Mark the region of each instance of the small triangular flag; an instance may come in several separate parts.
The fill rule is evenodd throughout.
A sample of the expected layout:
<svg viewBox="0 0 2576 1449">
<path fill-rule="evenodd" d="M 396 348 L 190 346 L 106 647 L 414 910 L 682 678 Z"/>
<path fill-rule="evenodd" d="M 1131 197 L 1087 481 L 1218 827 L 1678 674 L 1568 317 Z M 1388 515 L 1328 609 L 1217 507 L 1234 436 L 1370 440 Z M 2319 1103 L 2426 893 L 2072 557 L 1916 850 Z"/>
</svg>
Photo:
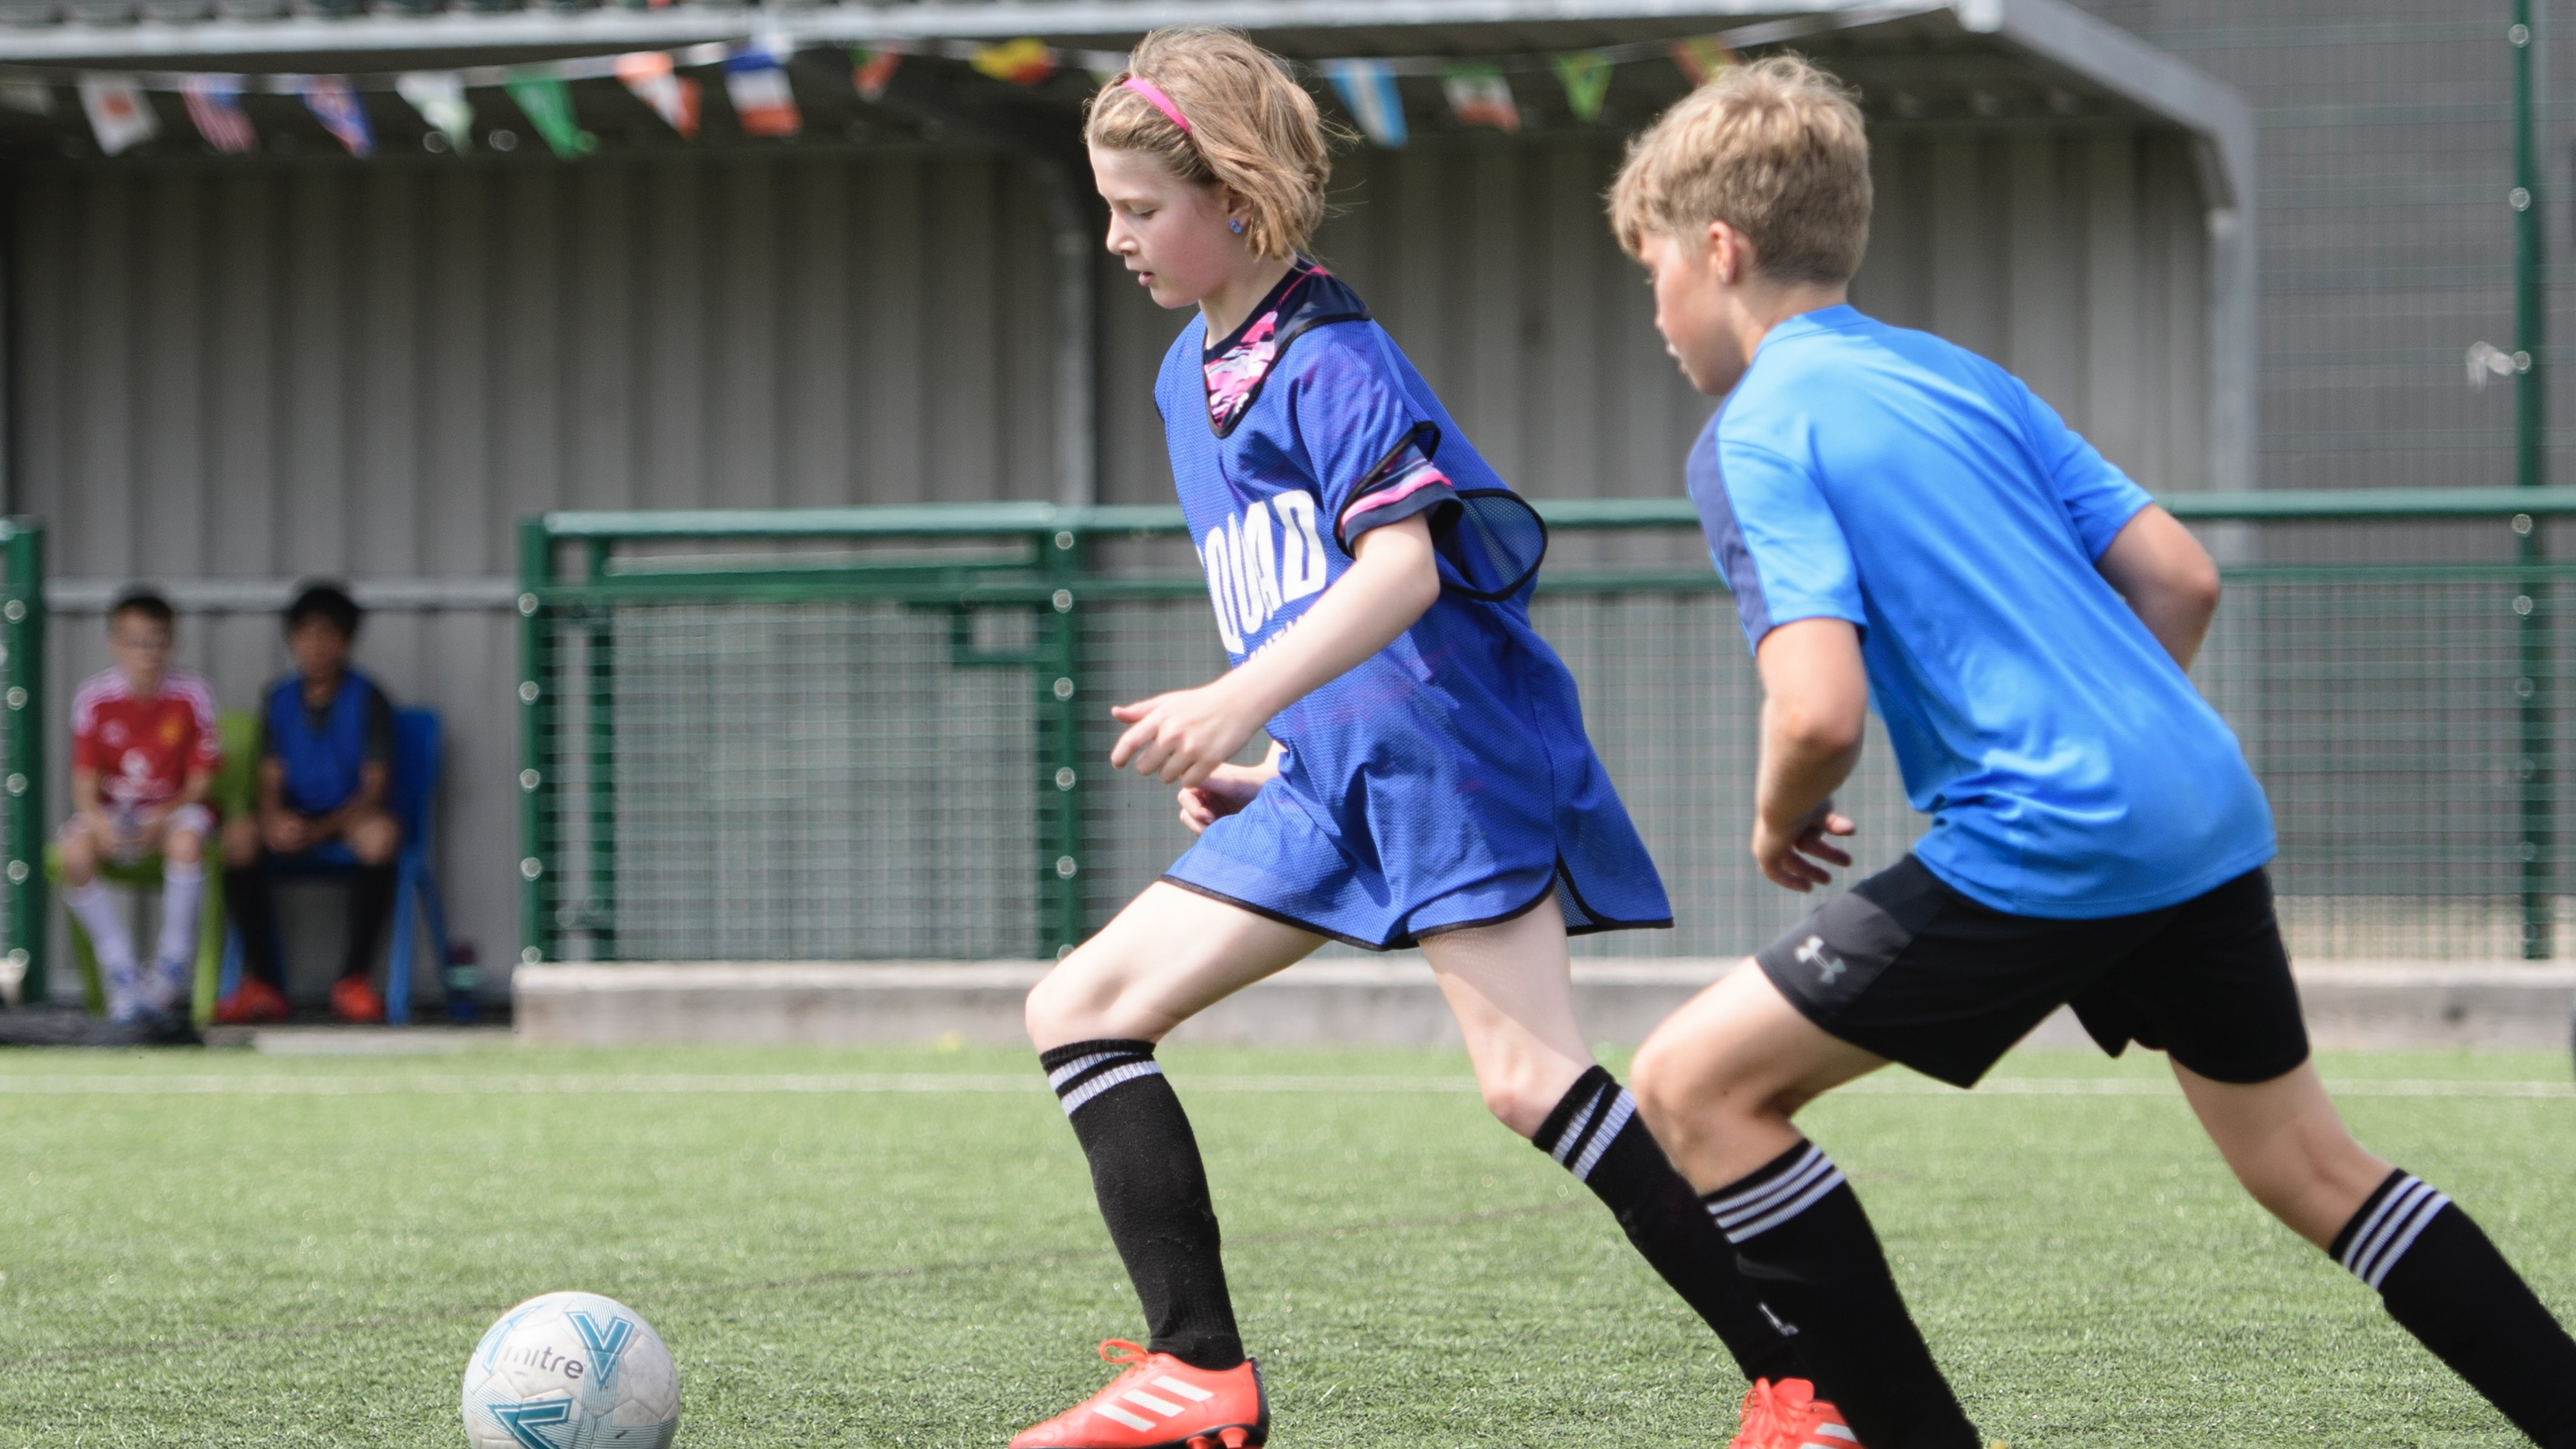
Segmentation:
<svg viewBox="0 0 2576 1449">
<path fill-rule="evenodd" d="M 1393 74 L 1380 62 L 1362 59 L 1326 60 L 1319 66 L 1364 133 L 1378 146 L 1401 149 L 1407 142 L 1408 132 L 1400 94 Z"/>
<path fill-rule="evenodd" d="M 1051 77 L 1059 67 L 1055 54 L 1043 41 L 1033 37 L 1025 37 L 982 48 L 975 52 L 969 63 L 975 70 L 991 78 L 1025 86 L 1033 86 Z"/>
<path fill-rule="evenodd" d="M 1608 57 L 1594 50 L 1559 54 L 1551 58 L 1552 67 L 1564 87 L 1570 109 L 1578 120 L 1588 123 L 1598 120 L 1613 73 L 1613 64 Z"/>
<path fill-rule="evenodd" d="M 503 86 L 557 156 L 568 161 L 597 149 L 597 139 L 579 126 L 567 83 L 559 78 L 541 74 L 521 74 L 506 81 Z"/>
<path fill-rule="evenodd" d="M 725 61 L 727 94 L 745 134 L 770 137 L 794 137 L 801 132 L 801 115 L 786 71 L 774 53 L 763 46 L 740 50 Z"/>
<path fill-rule="evenodd" d="M 699 128 L 701 85 L 696 79 L 678 74 L 671 54 L 659 51 L 646 51 L 623 54 L 616 60 L 616 74 L 620 81 L 683 138 L 695 139 Z"/>
<path fill-rule="evenodd" d="M 882 98 L 909 50 L 896 42 L 877 45 L 853 47 L 853 85 L 863 100 L 873 103 Z"/>
<path fill-rule="evenodd" d="M 352 156 L 363 158 L 372 155 L 373 143 L 371 130 L 361 102 L 346 77 L 335 75 L 309 75 L 298 78 L 298 88 L 308 109 Z"/>
<path fill-rule="evenodd" d="M 1721 72 L 1737 63 L 1737 57 L 1714 35 L 1673 41 L 1669 54 L 1693 87 L 1705 84 Z"/>
<path fill-rule="evenodd" d="M 191 73 L 181 76 L 181 92 L 188 115 L 202 137 L 213 149 L 226 154 L 247 154 L 258 150 L 258 133 L 241 107 L 242 77 L 238 75 Z"/>
<path fill-rule="evenodd" d="M 133 75 L 118 73 L 84 73 L 76 85 L 100 149 L 111 157 L 153 138 L 158 132 L 158 122 Z"/>
<path fill-rule="evenodd" d="M 1518 132 L 1521 122 L 1517 107 L 1507 81 L 1500 71 L 1488 66 L 1459 66 L 1444 72 L 1442 79 L 1444 93 L 1458 121 L 1465 126 L 1485 125 L 1508 132 Z"/>
<path fill-rule="evenodd" d="M 459 153 L 470 147 L 475 114 L 466 94 L 461 75 L 451 71 L 403 73 L 396 78 L 396 92 Z"/>
</svg>

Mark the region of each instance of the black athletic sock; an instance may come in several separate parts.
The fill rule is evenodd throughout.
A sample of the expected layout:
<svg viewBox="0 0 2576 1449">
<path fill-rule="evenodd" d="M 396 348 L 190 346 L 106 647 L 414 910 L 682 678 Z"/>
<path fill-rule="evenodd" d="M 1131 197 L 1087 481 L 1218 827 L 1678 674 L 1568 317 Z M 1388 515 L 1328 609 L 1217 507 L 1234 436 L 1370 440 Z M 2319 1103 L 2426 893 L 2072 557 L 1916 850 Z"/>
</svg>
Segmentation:
<svg viewBox="0 0 2576 1449">
<path fill-rule="evenodd" d="M 1531 1140 L 1603 1200 L 1642 1256 L 1717 1333 L 1748 1380 L 1811 1377 L 1800 1362 L 1791 1327 L 1766 1307 L 1740 1273 L 1733 1248 L 1716 1229 L 1698 1195 L 1682 1179 L 1636 1113 L 1634 1100 L 1603 1067 L 1595 1065 L 1577 1079 Z"/>
<path fill-rule="evenodd" d="M 2544 1449 L 2576 1449 L 2576 1345 L 2469 1216 L 2434 1188 L 2398 1169 L 2381 1184 L 2338 1234 L 2328 1251 L 2341 1265 L 2379 1292 L 2390 1314 Z"/>
<path fill-rule="evenodd" d="M 1152 1351 L 1172 1354 L 1199 1368 L 1223 1371 L 1245 1361 L 1221 1262 L 1220 1234 L 1202 1161 L 1185 1112 L 1153 1057 L 1154 1043 L 1140 1040 L 1097 1040 L 1058 1046 L 1039 1055 L 1089 1162 L 1099 1207 L 1143 1307 Z"/>
<path fill-rule="evenodd" d="M 375 951 L 390 916 L 396 889 L 396 868 L 391 864 L 374 866 L 360 865 L 353 878 L 349 907 L 348 936 L 341 973 L 343 977 L 367 975 L 371 970 Z"/>
<path fill-rule="evenodd" d="M 1979 1449 L 1980 1443 L 1908 1313 L 1866 1215 L 1837 1168 L 1815 1146 L 1803 1142 L 1755 1172 L 1706 1196 L 1706 1210 L 1735 1248 L 1744 1274 L 1759 1295 L 1799 1329 L 1798 1348 L 1819 1393 L 1839 1407 L 1860 1443 L 1871 1449 Z"/>
<path fill-rule="evenodd" d="M 243 947 L 243 969 L 245 976 L 265 981 L 283 996 L 285 985 L 282 962 L 277 946 L 274 897 L 270 874 L 264 856 L 245 866 L 227 867 L 222 874 L 222 888 L 228 916 L 240 933 Z"/>
</svg>

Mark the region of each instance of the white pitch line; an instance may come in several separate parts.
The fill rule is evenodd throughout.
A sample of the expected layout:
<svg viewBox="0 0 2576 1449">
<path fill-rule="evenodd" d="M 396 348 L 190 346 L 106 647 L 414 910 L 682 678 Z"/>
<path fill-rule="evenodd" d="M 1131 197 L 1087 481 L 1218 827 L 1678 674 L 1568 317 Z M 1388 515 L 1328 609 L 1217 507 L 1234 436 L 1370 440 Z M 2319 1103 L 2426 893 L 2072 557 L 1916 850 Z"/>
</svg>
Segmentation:
<svg viewBox="0 0 2576 1449">
<path fill-rule="evenodd" d="M 1044 1079 L 1032 1074 L 893 1073 L 889 1074 L 460 1074 L 311 1075 L 276 1073 L 138 1075 L 86 1074 L 0 1075 L 0 1096 L 374 1096 L 419 1095 L 532 1096 L 563 1095 L 848 1095 L 1043 1092 Z M 1969 1093 L 1927 1079 L 1895 1076 L 1862 1080 L 1840 1090 L 1843 1095 L 1946 1098 L 2058 1096 L 2178 1097 L 2176 1084 L 2166 1078 L 1991 1078 Z M 1472 1078 L 1412 1076 L 1203 1075 L 1176 1073 L 1175 1083 L 1187 1091 L 1268 1094 L 1468 1094 L 1478 1090 Z M 2550 1081 L 2355 1079 L 2328 1083 L 2329 1092 L 2340 1097 L 2435 1098 L 2576 1098 L 2576 1084 Z"/>
</svg>

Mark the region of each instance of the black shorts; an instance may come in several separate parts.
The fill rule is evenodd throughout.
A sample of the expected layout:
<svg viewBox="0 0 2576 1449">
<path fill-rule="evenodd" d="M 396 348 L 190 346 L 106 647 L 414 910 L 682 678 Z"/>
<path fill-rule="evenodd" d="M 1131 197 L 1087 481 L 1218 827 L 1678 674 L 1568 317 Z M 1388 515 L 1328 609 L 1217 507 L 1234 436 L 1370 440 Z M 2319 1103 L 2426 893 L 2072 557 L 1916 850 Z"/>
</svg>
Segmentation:
<svg viewBox="0 0 2576 1449">
<path fill-rule="evenodd" d="M 1993 910 L 1950 888 L 1911 856 L 1852 887 L 1755 957 L 1770 980 L 1800 1011 L 1829 1034 L 1946 1082 L 1968 1087 L 2060 1004 L 2071 1005 L 2089 1034 L 2115 1057 L 2133 1040 L 2210 1079 L 2234 1083 L 2267 1082 L 2306 1061 L 2309 1047 L 2265 872 L 2257 869 L 2178 905 L 2146 913 L 2090 920 L 2034 919 Z"/>
</svg>

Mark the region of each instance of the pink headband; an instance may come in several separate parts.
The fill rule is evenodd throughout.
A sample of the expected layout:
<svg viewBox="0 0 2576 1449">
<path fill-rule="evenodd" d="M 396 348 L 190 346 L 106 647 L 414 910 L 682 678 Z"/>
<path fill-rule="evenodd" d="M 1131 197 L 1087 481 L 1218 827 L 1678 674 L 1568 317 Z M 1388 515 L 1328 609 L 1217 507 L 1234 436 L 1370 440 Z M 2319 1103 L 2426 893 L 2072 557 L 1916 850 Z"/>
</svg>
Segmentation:
<svg viewBox="0 0 2576 1449">
<path fill-rule="evenodd" d="M 1191 134 L 1193 129 L 1178 107 L 1165 93 L 1152 83 L 1140 77 L 1130 76 L 1121 83 L 1123 87 L 1140 95 L 1151 103 L 1185 134 Z"/>
</svg>

